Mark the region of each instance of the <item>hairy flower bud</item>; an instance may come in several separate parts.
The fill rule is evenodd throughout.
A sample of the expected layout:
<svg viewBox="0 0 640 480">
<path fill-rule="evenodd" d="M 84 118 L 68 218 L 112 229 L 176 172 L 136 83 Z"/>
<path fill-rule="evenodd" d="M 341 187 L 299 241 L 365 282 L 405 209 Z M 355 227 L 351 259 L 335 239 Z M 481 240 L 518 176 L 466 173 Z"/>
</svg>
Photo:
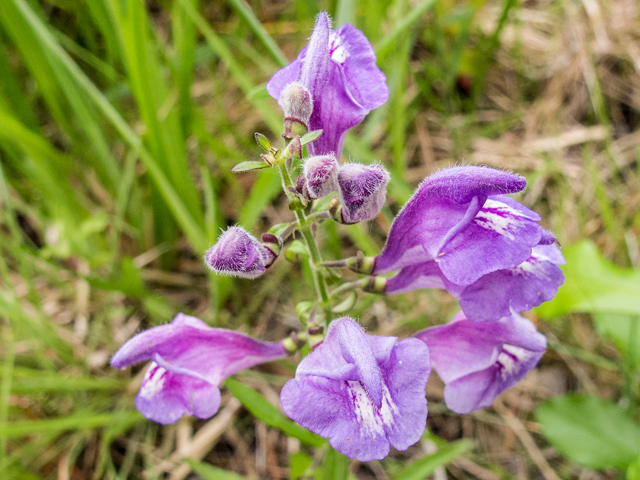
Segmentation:
<svg viewBox="0 0 640 480">
<path fill-rule="evenodd" d="M 351 224 L 373 219 L 381 209 L 386 197 L 386 187 L 390 179 L 388 171 L 379 164 L 366 165 L 355 163 L 348 163 L 340 167 L 337 180 L 341 203 L 341 217 L 342 223 Z"/>
<path fill-rule="evenodd" d="M 207 266 L 216 273 L 253 279 L 263 274 L 268 266 L 272 264 L 275 259 L 274 253 L 265 247 L 254 237 L 237 225 L 229 228 L 220 235 L 216 244 L 205 253 L 204 259 Z"/>
<path fill-rule="evenodd" d="M 305 161 L 304 166 L 304 174 L 306 181 L 306 185 L 310 198 L 315 199 L 323 197 L 336 189 L 337 185 L 337 178 L 339 167 L 339 163 L 333 153 L 326 155 L 312 156 Z"/>
<path fill-rule="evenodd" d="M 282 91 L 280 97 L 280 103 L 283 109 L 285 118 L 284 123 L 285 131 L 283 135 L 286 138 L 292 138 L 296 135 L 304 134 L 308 129 L 309 120 L 313 110 L 313 100 L 311 94 L 307 88 L 298 82 L 293 82 L 286 86 Z"/>
</svg>

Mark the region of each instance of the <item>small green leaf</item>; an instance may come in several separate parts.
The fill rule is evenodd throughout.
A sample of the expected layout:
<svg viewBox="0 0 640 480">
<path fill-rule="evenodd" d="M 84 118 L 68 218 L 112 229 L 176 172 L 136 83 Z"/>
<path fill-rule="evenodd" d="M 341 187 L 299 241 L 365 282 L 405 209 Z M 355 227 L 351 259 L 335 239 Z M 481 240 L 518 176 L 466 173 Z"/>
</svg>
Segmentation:
<svg viewBox="0 0 640 480">
<path fill-rule="evenodd" d="M 226 470 L 207 464 L 189 459 L 184 460 L 190 465 L 193 470 L 205 480 L 248 480 L 248 478 Z"/>
<path fill-rule="evenodd" d="M 285 258 L 290 261 L 295 262 L 300 258 L 308 258 L 308 252 L 304 243 L 298 240 L 294 240 L 287 248 L 285 254 Z"/>
<path fill-rule="evenodd" d="M 274 234 L 274 235 L 278 236 L 281 234 L 289 227 L 290 223 L 278 223 L 269 228 L 268 233 Z"/>
<path fill-rule="evenodd" d="M 264 135 L 260 133 L 256 132 L 255 134 L 255 138 L 259 146 L 268 152 L 272 147 L 270 140 Z"/>
<path fill-rule="evenodd" d="M 291 480 L 294 480 L 304 475 L 306 471 L 311 464 L 313 459 L 304 453 L 300 451 L 298 451 L 290 457 L 289 463 L 290 467 L 291 474 Z"/>
<path fill-rule="evenodd" d="M 268 168 L 271 166 L 265 162 L 259 161 L 246 161 L 235 165 L 232 169 L 232 172 L 237 173 L 241 173 Z"/>
<path fill-rule="evenodd" d="M 553 446 L 572 460 L 589 468 L 596 469 L 614 467 L 625 468 L 640 455 L 640 426 L 623 411 L 612 403 L 594 396 L 566 395 L 549 400 L 538 407 L 536 416 L 541 425 L 543 433 Z"/>
<path fill-rule="evenodd" d="M 357 299 L 357 295 L 355 291 L 352 291 L 347 297 L 347 298 L 333 308 L 331 312 L 339 314 L 344 313 L 348 311 L 355 306 Z"/>
<path fill-rule="evenodd" d="M 320 137 L 322 135 L 323 131 L 324 130 L 321 129 L 317 130 L 311 131 L 303 135 L 300 139 L 302 145 L 304 146 L 314 141 Z"/>
<path fill-rule="evenodd" d="M 422 480 L 435 471 L 439 467 L 443 466 L 449 463 L 472 447 L 474 443 L 464 440 L 462 440 L 439 447 L 437 452 L 415 461 L 402 470 L 399 474 L 395 476 L 393 480 Z"/>
<path fill-rule="evenodd" d="M 302 442 L 309 445 L 317 447 L 324 445 L 325 439 L 300 426 L 291 420 L 284 418 L 282 414 L 267 400 L 263 396 L 253 389 L 229 377 L 224 383 L 234 396 L 257 418 L 269 426 L 282 430 L 287 435 L 298 439 Z"/>
</svg>

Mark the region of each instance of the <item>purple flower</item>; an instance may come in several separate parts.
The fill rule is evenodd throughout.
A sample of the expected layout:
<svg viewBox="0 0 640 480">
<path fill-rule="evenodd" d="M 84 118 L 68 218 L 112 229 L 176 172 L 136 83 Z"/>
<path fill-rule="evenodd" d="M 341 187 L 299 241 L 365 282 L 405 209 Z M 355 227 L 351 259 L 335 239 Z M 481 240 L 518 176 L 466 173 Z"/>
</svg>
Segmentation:
<svg viewBox="0 0 640 480">
<path fill-rule="evenodd" d="M 252 279 L 262 275 L 277 257 L 271 249 L 266 248 L 254 237 L 237 225 L 229 228 L 221 234 L 215 245 L 206 252 L 204 258 L 206 264 L 210 269 L 219 274 L 225 274 Z"/>
<path fill-rule="evenodd" d="M 387 280 L 384 293 L 391 294 L 403 293 L 421 288 L 436 288 L 445 289 L 460 300 L 460 305 L 467 318 L 474 321 L 483 321 L 494 320 L 508 316 L 513 312 L 520 312 L 528 310 L 554 297 L 558 288 L 564 281 L 564 274 L 557 265 L 564 264 L 565 261 L 558 247 L 552 244 L 534 246 L 529 258 L 514 268 L 499 270 L 486 274 L 468 286 L 454 284 L 445 277 L 436 261 L 432 260 L 402 268 L 398 274 Z"/>
<path fill-rule="evenodd" d="M 405 339 L 399 342 L 397 338 L 367 335 L 355 321 L 346 317 L 333 321 L 330 325 L 325 340 L 298 365 L 295 378 L 288 381 L 281 392 L 281 404 L 286 414 L 301 425 L 328 439 L 333 448 L 347 456 L 364 462 L 384 458 L 389 452 L 391 445 L 402 451 L 418 441 L 426 428 L 427 406 L 424 389 L 430 372 L 429 352 L 425 345 L 415 339 Z"/>
<path fill-rule="evenodd" d="M 490 406 L 496 397 L 525 377 L 528 371 L 534 367 L 542 357 L 546 348 L 546 338 L 536 330 L 535 326 L 528 320 L 516 314 L 495 321 L 478 323 L 467 320 L 461 311 L 449 324 L 430 328 L 417 333 L 416 336 L 428 345 L 434 367 L 445 384 L 444 396 L 447 406 L 456 413 L 465 414 L 477 409 Z"/>
<path fill-rule="evenodd" d="M 304 164 L 304 177 L 306 184 L 306 188 L 310 198 L 315 199 L 323 197 L 327 195 L 336 189 L 338 172 L 340 166 L 335 156 L 336 155 L 330 154 L 309 157 Z"/>
<path fill-rule="evenodd" d="M 479 166 L 460 166 L 442 170 L 425 179 L 395 219 L 383 251 L 376 259 L 373 274 L 386 273 L 430 260 L 435 260 L 446 279 L 458 285 L 470 285 L 488 273 L 516 267 L 530 257 L 534 246 L 551 241 L 548 234 L 538 225 L 539 215 L 504 194 L 519 192 L 527 183 L 522 177 L 503 171 Z"/>
<path fill-rule="evenodd" d="M 386 187 L 390 179 L 388 171 L 380 165 L 375 164 L 367 165 L 356 163 L 346 163 L 340 167 L 337 178 L 338 188 L 341 204 L 341 212 L 339 221 L 346 224 L 352 224 L 373 219 L 379 212 L 386 198 Z"/>
<path fill-rule="evenodd" d="M 179 313 L 171 323 L 149 329 L 128 340 L 111 359 L 111 365 L 116 368 L 122 368 L 141 361 L 152 359 L 144 378 L 136 402 L 136 407 L 145 417 L 162 424 L 173 424 L 183 415 L 187 413 L 203 419 L 210 417 L 218 411 L 220 404 L 220 392 L 218 386 L 225 378 L 239 371 L 261 363 L 269 362 L 285 356 L 286 352 L 282 344 L 259 341 L 243 334 L 228 330 L 211 328 L 199 319 Z"/>
<path fill-rule="evenodd" d="M 344 137 L 349 129 L 360 123 L 368 112 L 382 105 L 387 101 L 389 93 L 384 74 L 377 68 L 375 53 L 371 45 L 362 32 L 350 24 L 344 24 L 334 32 L 330 30 L 329 20 L 325 12 L 321 12 L 318 16 L 315 27 L 308 46 L 303 49 L 295 60 L 274 74 L 267 84 L 267 92 L 282 104 L 281 93 L 291 82 L 296 82 L 304 86 L 311 94 L 313 101 L 313 110 L 309 122 L 309 130 L 323 129 L 323 133 L 320 138 L 307 146 L 312 156 L 333 153 L 340 158 Z"/>
</svg>

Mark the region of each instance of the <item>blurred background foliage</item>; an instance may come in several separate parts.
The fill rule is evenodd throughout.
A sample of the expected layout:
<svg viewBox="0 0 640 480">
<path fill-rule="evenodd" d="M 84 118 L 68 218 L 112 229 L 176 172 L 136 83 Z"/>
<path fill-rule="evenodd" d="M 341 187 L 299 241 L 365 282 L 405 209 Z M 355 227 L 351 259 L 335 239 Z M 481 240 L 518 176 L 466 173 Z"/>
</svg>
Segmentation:
<svg viewBox="0 0 640 480">
<path fill-rule="evenodd" d="M 168 479 L 311 478 L 333 479 L 510 478 L 640 479 L 640 271 L 640 20 L 637 0 L 259 0 L 248 4 L 241 0 L 0 0 L 0 359 L 0 479 Z M 206 422 L 188 418 L 165 428 L 141 418 L 132 405 L 144 368 L 118 372 L 107 366 L 111 354 L 136 331 L 165 322 L 181 311 L 198 316 L 212 325 L 243 330 L 273 341 L 299 326 L 294 302 L 314 296 L 308 272 L 295 260 L 305 252 L 295 245 L 261 280 L 247 281 L 207 275 L 200 257 L 224 226 L 238 223 L 257 234 L 291 217 L 274 171 L 232 175 L 231 166 L 259 155 L 253 132 L 279 137 L 282 112 L 265 91 L 265 81 L 304 45 L 320 9 L 331 12 L 336 27 L 348 21 L 364 31 L 373 44 L 392 92 L 388 104 L 371 113 L 347 139 L 344 154 L 361 162 L 382 161 L 392 173 L 387 205 L 373 223 L 346 227 L 325 223 L 318 231 L 325 259 L 342 258 L 355 252 L 378 253 L 394 215 L 425 176 L 451 164 L 481 164 L 510 169 L 527 176 L 528 188 L 519 200 L 540 213 L 565 248 L 567 281 L 555 299 L 528 315 L 549 338 L 549 350 L 538 368 L 489 408 L 461 418 L 444 407 L 441 382 L 434 373 L 427 388 L 430 407 L 429 428 L 421 443 L 364 466 L 331 451 L 323 440 L 289 421 L 279 410 L 278 391 L 296 367 L 288 360 L 242 373 L 228 382 L 219 414 Z M 348 313 L 379 334 L 404 336 L 452 317 L 458 303 L 440 292 L 422 291 L 390 298 L 363 296 Z"/>
</svg>

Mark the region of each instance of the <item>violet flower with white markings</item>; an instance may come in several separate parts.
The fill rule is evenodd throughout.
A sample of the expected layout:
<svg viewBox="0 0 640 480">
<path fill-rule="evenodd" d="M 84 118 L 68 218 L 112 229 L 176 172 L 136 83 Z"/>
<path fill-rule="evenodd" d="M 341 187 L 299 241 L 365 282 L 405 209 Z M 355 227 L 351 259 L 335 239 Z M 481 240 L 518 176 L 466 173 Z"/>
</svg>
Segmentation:
<svg viewBox="0 0 640 480">
<path fill-rule="evenodd" d="M 382 105 L 387 101 L 389 94 L 385 76 L 376 65 L 375 52 L 365 35 L 351 24 L 345 24 L 332 32 L 326 12 L 320 12 L 308 46 L 302 49 L 295 60 L 274 74 L 267 84 L 267 92 L 283 106 L 281 94 L 286 87 L 294 82 L 304 86 L 310 92 L 313 102 L 313 110 L 309 120 L 308 130 L 323 129 L 323 135 L 308 146 L 311 155 L 321 155 L 333 152 L 339 160 L 341 154 L 343 141 L 347 131 L 361 122 L 370 111 Z"/>
<path fill-rule="evenodd" d="M 434 368 L 445 383 L 444 393 L 446 405 L 453 411 L 460 414 L 465 414 L 477 409 L 490 406 L 497 396 L 524 378 L 530 369 L 534 368 L 542 357 L 546 348 L 546 338 L 536 330 L 535 326 L 528 320 L 516 314 L 495 321 L 478 323 L 468 320 L 461 311 L 452 320 L 449 324 L 429 328 L 414 335 L 425 342 L 428 346 Z"/>
<path fill-rule="evenodd" d="M 171 323 L 146 330 L 127 341 L 111 359 L 111 365 L 116 368 L 123 368 L 132 364 L 151 359 L 136 400 L 136 407 L 144 416 L 158 423 L 165 424 L 175 423 L 181 416 L 188 413 L 202 419 L 210 418 L 218 411 L 220 404 L 220 392 L 218 386 L 225 378 L 241 370 L 284 357 L 287 353 L 282 343 L 264 342 L 231 330 L 211 328 L 197 318 L 179 313 Z"/>
<path fill-rule="evenodd" d="M 346 317 L 331 322 L 325 340 L 308 356 L 303 359 L 297 368 L 295 378 L 287 382 L 281 392 L 281 404 L 286 414 L 301 425 L 328 439 L 333 448 L 349 457 L 363 462 L 382 459 L 389 453 L 390 445 L 403 451 L 420 439 L 426 427 L 427 407 L 425 388 L 430 371 L 429 352 L 424 343 L 411 338 L 398 341 L 397 337 L 368 336 L 354 320 Z"/>
<path fill-rule="evenodd" d="M 535 245 L 550 242 L 549 236 L 538 224 L 540 216 L 504 194 L 520 192 L 527 183 L 521 176 L 490 168 L 475 166 L 460 166 L 442 170 L 426 178 L 394 220 L 384 249 L 376 259 L 372 271 L 362 273 L 378 274 L 390 272 L 431 260 L 436 261 L 445 278 L 458 285 L 470 285 L 488 273 L 516 267 L 529 258 Z"/>
<path fill-rule="evenodd" d="M 214 246 L 205 253 L 204 259 L 207 266 L 216 273 L 229 275 L 252 279 L 256 278 L 264 273 L 277 257 L 276 253 L 263 245 L 254 237 L 238 226 L 232 226 L 222 233 Z"/>
<path fill-rule="evenodd" d="M 558 265 L 566 263 L 557 245 L 535 245 L 529 258 L 514 268 L 499 270 L 486 274 L 470 285 L 457 285 L 447 279 L 442 272 L 437 262 L 433 260 L 404 267 L 393 277 L 385 280 L 384 293 L 389 294 L 403 293 L 422 288 L 435 288 L 444 289 L 460 300 L 460 305 L 469 321 L 489 321 L 508 316 L 513 312 L 527 311 L 553 298 L 564 279 L 564 275 Z"/>
</svg>

